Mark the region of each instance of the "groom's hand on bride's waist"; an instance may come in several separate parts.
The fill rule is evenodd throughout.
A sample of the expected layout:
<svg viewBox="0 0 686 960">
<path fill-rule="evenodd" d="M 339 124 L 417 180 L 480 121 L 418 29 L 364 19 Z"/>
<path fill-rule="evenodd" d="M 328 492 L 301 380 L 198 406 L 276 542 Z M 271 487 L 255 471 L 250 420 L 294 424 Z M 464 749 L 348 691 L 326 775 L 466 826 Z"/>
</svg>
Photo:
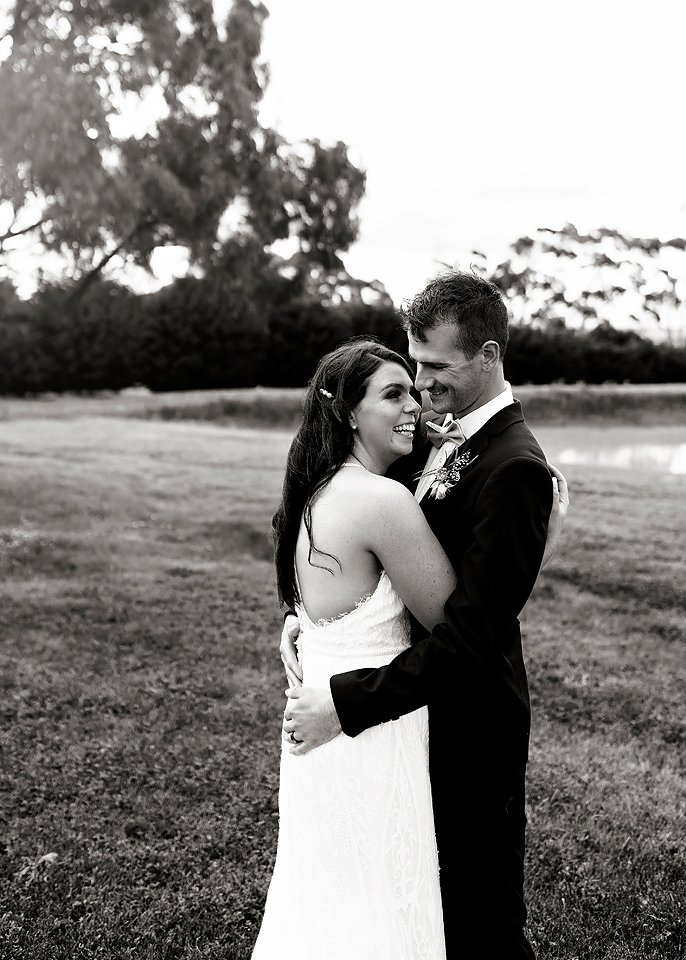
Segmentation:
<svg viewBox="0 0 686 960">
<path fill-rule="evenodd" d="M 330 690 L 310 688 L 299 685 L 286 689 L 287 703 L 284 711 L 283 730 L 283 738 L 290 744 L 289 753 L 296 755 L 301 755 L 331 740 L 341 732 L 341 727 Z"/>
<path fill-rule="evenodd" d="M 301 685 L 303 676 L 302 669 L 298 661 L 296 641 L 300 631 L 298 617 L 290 613 L 285 616 L 280 643 L 280 654 L 285 670 L 288 682 L 291 687 Z"/>
</svg>

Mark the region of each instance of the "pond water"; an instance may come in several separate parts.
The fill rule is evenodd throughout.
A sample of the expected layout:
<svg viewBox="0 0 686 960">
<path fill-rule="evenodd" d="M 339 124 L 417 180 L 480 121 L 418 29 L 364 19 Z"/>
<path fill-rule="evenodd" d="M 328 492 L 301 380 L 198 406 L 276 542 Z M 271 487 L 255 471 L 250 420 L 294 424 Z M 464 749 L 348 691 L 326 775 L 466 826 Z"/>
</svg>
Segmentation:
<svg viewBox="0 0 686 960">
<path fill-rule="evenodd" d="M 633 471 L 655 471 L 672 474 L 686 474 L 686 427 L 671 426 L 661 427 L 627 426 L 615 427 L 593 426 L 577 427 L 571 425 L 567 427 L 547 427 L 534 430 L 544 449 L 549 460 L 557 465 L 577 464 L 629 469 Z"/>
<path fill-rule="evenodd" d="M 625 445 L 610 449 L 588 451 L 572 447 L 561 450 L 558 456 L 558 462 L 566 464 L 592 464 L 602 466 L 662 471 L 674 474 L 686 474 L 686 444 L 671 447 L 667 445 L 649 444 L 637 444 L 633 445 Z"/>
</svg>

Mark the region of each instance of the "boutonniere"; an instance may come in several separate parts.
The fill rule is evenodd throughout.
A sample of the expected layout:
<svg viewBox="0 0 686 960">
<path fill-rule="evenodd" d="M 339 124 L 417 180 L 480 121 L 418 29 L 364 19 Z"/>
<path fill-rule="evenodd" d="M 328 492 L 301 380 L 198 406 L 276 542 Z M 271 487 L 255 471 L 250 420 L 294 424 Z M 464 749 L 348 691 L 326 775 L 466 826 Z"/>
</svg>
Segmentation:
<svg viewBox="0 0 686 960">
<path fill-rule="evenodd" d="M 444 499 L 447 494 L 460 480 L 462 471 L 472 464 L 478 458 L 478 454 L 472 455 L 471 451 L 467 450 L 460 455 L 450 459 L 433 473 L 434 477 L 431 483 L 428 493 L 436 499 Z"/>
</svg>

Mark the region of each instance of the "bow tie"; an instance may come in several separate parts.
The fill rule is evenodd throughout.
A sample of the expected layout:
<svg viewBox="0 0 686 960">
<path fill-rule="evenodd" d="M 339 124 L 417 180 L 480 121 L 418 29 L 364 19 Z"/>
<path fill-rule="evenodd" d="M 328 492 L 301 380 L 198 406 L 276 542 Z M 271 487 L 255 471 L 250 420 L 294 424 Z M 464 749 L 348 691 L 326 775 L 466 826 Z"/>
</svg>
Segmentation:
<svg viewBox="0 0 686 960">
<path fill-rule="evenodd" d="M 452 414 L 447 414 L 442 425 L 434 421 L 427 421 L 426 425 L 427 431 L 427 435 L 433 445 L 440 448 L 445 441 L 449 440 L 453 441 L 459 445 L 466 440 L 466 438 L 459 421 L 455 419 Z"/>
</svg>

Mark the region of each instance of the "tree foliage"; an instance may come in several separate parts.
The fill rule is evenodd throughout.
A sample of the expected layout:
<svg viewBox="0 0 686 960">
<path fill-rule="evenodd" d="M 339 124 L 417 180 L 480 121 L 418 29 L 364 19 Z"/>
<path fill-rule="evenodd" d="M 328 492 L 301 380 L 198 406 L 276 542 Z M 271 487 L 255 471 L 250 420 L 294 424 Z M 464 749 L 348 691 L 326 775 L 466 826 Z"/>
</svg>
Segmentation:
<svg viewBox="0 0 686 960">
<path fill-rule="evenodd" d="M 70 277 L 86 286 L 109 264 L 129 261 L 148 269 L 153 250 L 164 245 L 181 245 L 188 250 L 191 267 L 202 272 L 226 265 L 225 246 L 240 234 L 260 249 L 291 235 L 298 239 L 298 255 L 290 265 L 313 285 L 345 282 L 340 255 L 358 235 L 355 209 L 364 191 L 365 174 L 352 163 L 342 142 L 328 148 L 315 139 L 294 147 L 258 120 L 258 108 L 267 84 L 267 70 L 260 57 L 265 6 L 251 0 L 234 0 L 224 25 L 214 22 L 212 0 L 14 0 L 9 36 L 12 50 L 0 66 L 0 207 L 7 223 L 0 245 L 9 250 L 18 236 L 34 236 L 38 244 L 63 256 Z M 156 113 L 156 122 L 143 131 L 125 128 L 126 120 L 146 105 Z"/>
<path fill-rule="evenodd" d="M 354 334 L 372 334 L 404 353 L 407 341 L 394 308 L 386 303 L 328 303 L 306 291 L 299 276 L 273 278 L 269 256 L 252 245 L 237 241 L 227 247 L 225 268 L 201 277 L 185 277 L 155 293 L 141 296 L 109 281 L 95 280 L 76 303 L 65 286 L 46 286 L 29 302 L 18 301 L 7 281 L 0 286 L 0 394 L 34 394 L 44 392 L 116 390 L 141 384 L 156 391 L 264 386 L 303 387 L 323 354 Z M 632 331 L 622 331 L 602 323 L 589 330 L 572 329 L 559 321 L 547 325 L 513 324 L 505 361 L 508 378 L 515 384 L 565 382 L 603 383 L 607 381 L 641 383 L 686 382 L 686 349 L 652 342 Z"/>
<path fill-rule="evenodd" d="M 533 237 L 520 237 L 511 246 L 512 255 L 489 270 L 484 255 L 474 251 L 480 260 L 479 264 L 505 292 L 517 321 L 538 326 L 546 326 L 554 322 L 590 330 L 598 325 L 624 326 L 628 320 L 641 332 L 650 331 L 656 338 L 683 340 L 677 331 L 684 300 L 684 276 L 686 240 L 677 237 L 664 241 L 655 238 L 640 238 L 605 227 L 582 234 L 571 222 L 559 229 L 540 228 Z"/>
</svg>

